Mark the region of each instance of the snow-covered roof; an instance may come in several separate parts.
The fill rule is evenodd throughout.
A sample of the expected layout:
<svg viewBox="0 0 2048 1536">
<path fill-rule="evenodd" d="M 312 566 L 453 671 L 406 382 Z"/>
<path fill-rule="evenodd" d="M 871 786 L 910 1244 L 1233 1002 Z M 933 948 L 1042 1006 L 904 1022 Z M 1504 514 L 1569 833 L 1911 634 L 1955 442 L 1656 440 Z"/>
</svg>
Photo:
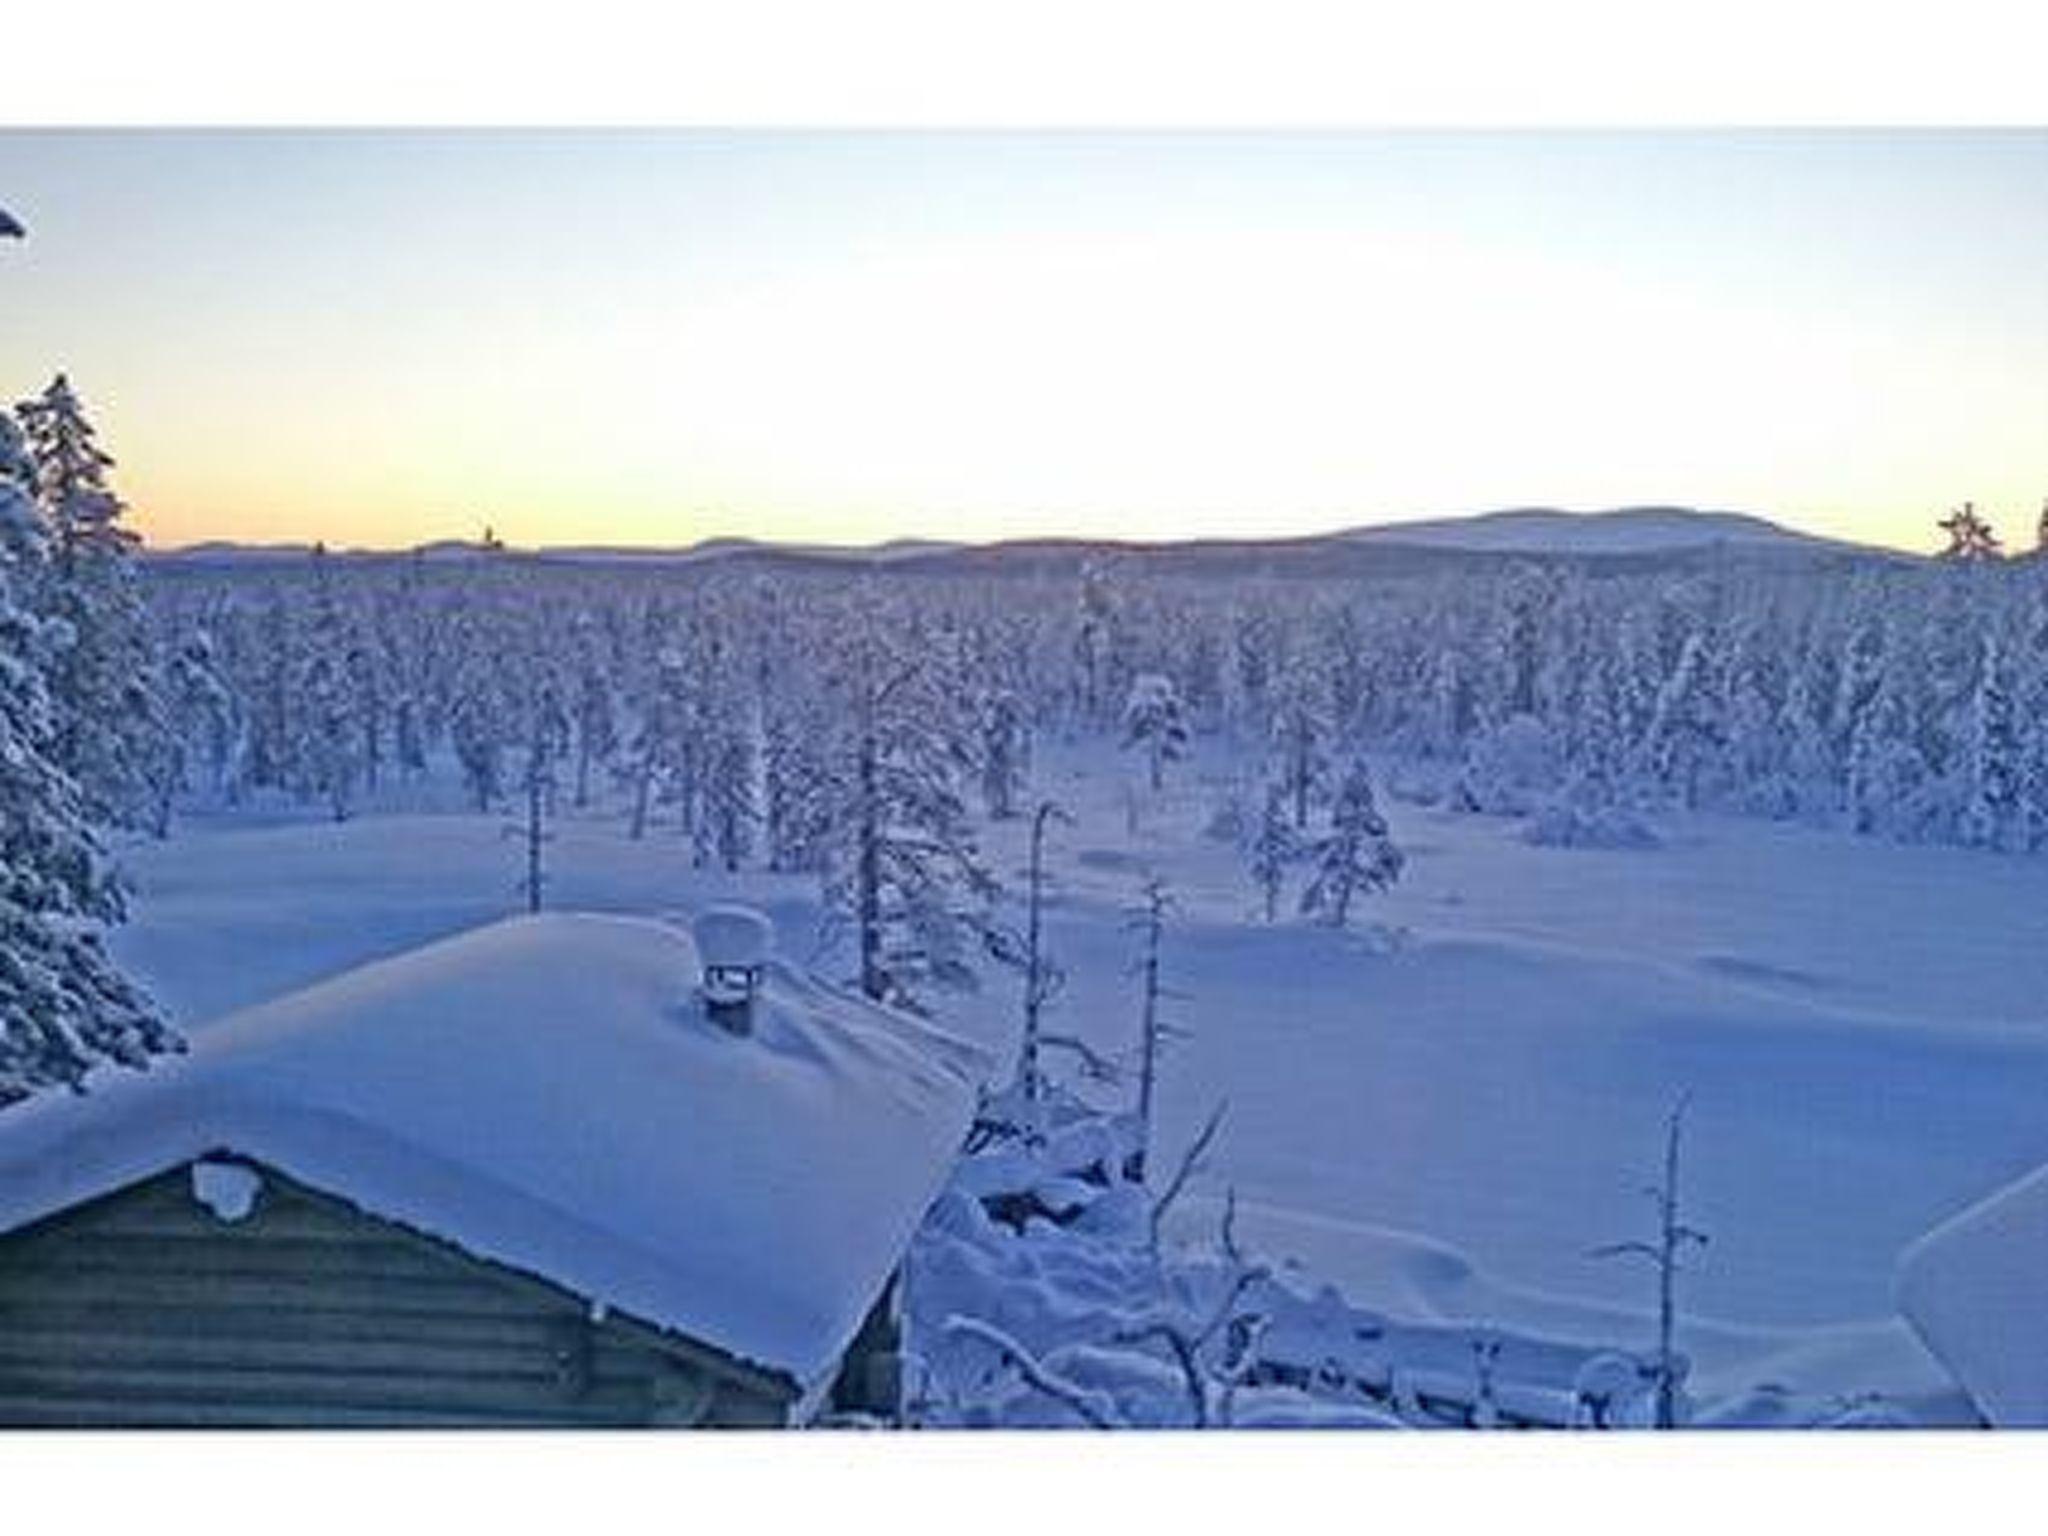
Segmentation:
<svg viewBox="0 0 2048 1536">
<path fill-rule="evenodd" d="M 2048 1166 L 2044 1166 L 1936 1227 L 1905 1250 L 1898 1267 L 1897 1292 L 1901 1310 L 1931 1352 L 1944 1364 L 1992 1424 L 2009 1427 L 2048 1427 L 2048 1312 L 2041 1303 L 2048 1290 Z"/>
<path fill-rule="evenodd" d="M 980 1062 L 977 1049 L 932 1027 L 818 985 L 786 964 L 771 963 L 750 1036 L 737 1037 L 705 1020 L 695 992 L 701 966 L 689 936 L 663 921 L 555 913 L 501 922 L 374 964 L 240 1013 L 198 1032 L 190 1055 L 139 1074 L 101 1074 L 86 1096 L 49 1095 L 7 1112 L 0 1124 L 0 1232 L 223 1148 L 482 1257 L 537 1274 L 579 1295 L 814 1386 L 834 1365 L 943 1182 L 971 1117 Z"/>
</svg>

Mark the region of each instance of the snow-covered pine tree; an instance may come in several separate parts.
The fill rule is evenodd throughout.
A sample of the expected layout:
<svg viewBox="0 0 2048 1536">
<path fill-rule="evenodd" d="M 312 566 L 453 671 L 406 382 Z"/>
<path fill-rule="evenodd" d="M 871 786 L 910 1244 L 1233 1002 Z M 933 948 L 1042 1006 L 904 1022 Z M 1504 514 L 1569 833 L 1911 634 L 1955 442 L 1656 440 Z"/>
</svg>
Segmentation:
<svg viewBox="0 0 2048 1536">
<path fill-rule="evenodd" d="M 122 892 L 100 853 L 78 788 L 52 758 L 57 718 L 44 673 L 44 624 L 18 600 L 22 588 L 38 585 L 44 556 L 31 459 L 11 417 L 0 411 L 0 1105 L 51 1085 L 78 1087 L 102 1060 L 140 1068 L 151 1055 L 183 1048 L 148 997 L 122 974 L 102 945 L 103 927 L 122 916 Z"/>
<path fill-rule="evenodd" d="M 1030 735 L 1023 708 L 1014 691 L 997 686 L 984 693 L 979 713 L 981 788 L 986 811 L 990 819 L 1006 819 L 1016 814 L 1015 807 L 1029 767 Z"/>
<path fill-rule="evenodd" d="M 54 559 L 60 564 L 85 549 L 106 548 L 132 549 L 140 539 L 118 521 L 125 507 L 107 485 L 106 472 L 116 462 L 97 445 L 96 434 L 66 376 L 59 374 L 42 394 L 17 406 L 19 424 L 35 469 L 35 488 L 51 530 Z"/>
<path fill-rule="evenodd" d="M 1094 724 L 1106 711 L 1105 700 L 1114 699 L 1110 687 L 1117 618 L 1110 574 L 1098 561 L 1085 561 L 1079 575 L 1073 650 L 1075 669 L 1075 712 L 1083 723 Z"/>
<path fill-rule="evenodd" d="M 479 813 L 488 813 L 505 790 L 505 757 L 512 736 L 493 657 L 471 655 L 464 657 L 448 706 L 448 735 L 466 786 Z"/>
<path fill-rule="evenodd" d="M 347 820 L 363 771 L 356 691 L 350 673 L 350 659 L 355 647 L 341 601 L 332 584 L 324 550 L 316 549 L 310 624 L 296 685 L 298 733 L 291 744 L 295 791 L 304 797 L 324 801 L 334 821 Z"/>
<path fill-rule="evenodd" d="M 792 682 L 790 688 L 771 690 L 763 700 L 762 786 L 764 828 L 769 869 L 784 873 L 818 870 L 824 858 L 829 778 L 821 750 L 823 731 L 820 706 Z"/>
<path fill-rule="evenodd" d="M 348 640 L 344 661 L 344 671 L 350 697 L 351 711 L 358 735 L 356 759 L 365 788 L 373 794 L 378 787 L 385 755 L 390 690 L 380 650 L 375 640 L 374 614 L 369 616 L 371 623 L 353 622 L 347 626 Z"/>
<path fill-rule="evenodd" d="M 149 826 L 155 819 L 155 782 L 166 752 L 164 717 L 149 623 L 132 560 L 140 539 L 120 522 L 125 507 L 106 482 L 113 461 L 101 448 L 77 396 L 61 373 L 41 395 L 18 406 L 21 427 L 35 470 L 35 489 L 51 539 L 50 557 L 30 598 L 42 618 L 54 621 L 49 682 L 56 715 L 55 760 L 76 782 L 94 819 L 127 826 Z"/>
<path fill-rule="evenodd" d="M 568 749 L 571 732 L 571 719 L 548 667 L 539 663 L 529 684 L 521 766 L 521 784 L 524 800 L 523 826 L 524 870 L 520 885 L 529 913 L 542 911 L 545 883 L 545 847 L 550 838 L 546 827 L 556 789 L 557 765 Z"/>
<path fill-rule="evenodd" d="M 1269 740 L 1273 780 L 1285 790 L 1296 831 L 1306 830 L 1312 804 L 1327 795 L 1331 762 L 1326 748 L 1332 732 L 1321 680 L 1312 668 L 1296 668 L 1276 688 Z"/>
<path fill-rule="evenodd" d="M 204 764 L 210 791 L 219 794 L 231 767 L 236 737 L 236 714 L 233 697 L 219 673 L 211 637 L 205 629 L 194 629 L 172 650 L 163 672 L 167 726 L 159 759 L 151 768 L 157 801 L 153 827 L 157 837 L 167 836 L 174 796 L 188 787 L 193 764 Z"/>
<path fill-rule="evenodd" d="M 25 589 L 33 589 L 40 577 L 42 564 L 48 558 L 48 531 L 37 503 L 35 466 L 25 439 L 10 413 L 0 408 L 0 573 L 8 581 L 10 594 L 19 600 Z"/>
<path fill-rule="evenodd" d="M 1252 830 L 1245 849 L 1249 874 L 1262 895 L 1264 920 L 1269 923 L 1275 921 L 1288 867 L 1300 854 L 1300 842 L 1287 811 L 1285 789 L 1273 783 L 1267 787 L 1258 823 Z"/>
<path fill-rule="evenodd" d="M 1999 539 L 1989 522 L 1978 514 L 1973 501 L 1966 501 L 1946 518 L 1938 521 L 1938 525 L 1948 537 L 1949 542 L 1939 558 L 1952 561 L 1973 562 L 1996 560 L 2003 557 Z"/>
<path fill-rule="evenodd" d="M 2025 753 L 2015 709 L 2009 668 L 1995 637 L 1986 635 L 1982 643 L 1982 655 L 1970 704 L 1964 744 L 1957 770 L 1961 780 L 1959 840 L 1970 845 L 2012 851 L 2025 847 L 2026 831 L 2022 794 Z"/>
<path fill-rule="evenodd" d="M 656 791 L 671 767 L 672 757 L 688 731 L 690 712 L 690 684 L 687 661 L 680 647 L 666 643 L 657 650 L 654 669 L 639 705 L 637 726 L 632 743 L 633 806 L 628 833 L 636 841 L 644 836 Z"/>
<path fill-rule="evenodd" d="M 1660 794 L 1673 797 L 1688 810 L 1699 804 L 1701 784 L 1715 755 L 1721 750 L 1724 730 L 1716 688 L 1717 669 L 1708 637 L 1696 629 L 1687 634 L 1671 673 L 1663 680 L 1641 748 L 1642 770 Z"/>
<path fill-rule="evenodd" d="M 728 873 L 738 871 L 753 851 L 755 828 L 762 818 L 759 800 L 760 731 L 753 701 L 743 699 L 730 683 L 720 689 L 724 700 L 710 711 L 704 730 L 696 837 L 699 862 L 714 861 Z"/>
<path fill-rule="evenodd" d="M 1160 673 L 1142 673 L 1134 679 L 1123 713 L 1124 746 L 1142 748 L 1147 759 L 1150 787 L 1156 792 L 1163 787 L 1163 765 L 1183 759 L 1187 754 L 1188 734 L 1179 695 L 1171 679 Z"/>
<path fill-rule="evenodd" d="M 897 633 L 871 601 L 841 612 L 847 632 L 829 680 L 836 707 L 829 716 L 832 739 L 823 765 L 824 904 L 855 936 L 860 990 L 869 998 L 916 1010 L 927 984 L 969 988 L 976 982 L 970 958 L 991 939 L 990 908 L 998 889 L 971 839 L 958 786 L 972 762 L 970 723 L 961 718 L 959 689 L 939 674 L 932 652 Z"/>
<path fill-rule="evenodd" d="M 1398 879 L 1405 861 L 1375 803 L 1369 769 L 1363 757 L 1352 760 L 1331 808 L 1329 830 L 1311 849 L 1316 871 L 1302 893 L 1300 912 L 1334 926 L 1345 926 L 1353 900 L 1359 893 L 1385 889 Z"/>
<path fill-rule="evenodd" d="M 251 786 L 283 788 L 291 777 L 291 741 L 296 723 L 292 685 L 297 672 L 298 627 L 293 624 L 283 591 L 272 588 L 258 617 L 243 627 L 229 656 L 240 680 L 239 690 L 247 702 L 247 780 Z"/>
<path fill-rule="evenodd" d="M 573 714 L 576 761 L 573 803 L 579 810 L 589 805 L 591 769 L 608 764 L 618 749 L 618 713 L 616 692 L 599 627 L 589 613 L 579 613 L 572 632 L 576 669 L 576 693 Z"/>
</svg>

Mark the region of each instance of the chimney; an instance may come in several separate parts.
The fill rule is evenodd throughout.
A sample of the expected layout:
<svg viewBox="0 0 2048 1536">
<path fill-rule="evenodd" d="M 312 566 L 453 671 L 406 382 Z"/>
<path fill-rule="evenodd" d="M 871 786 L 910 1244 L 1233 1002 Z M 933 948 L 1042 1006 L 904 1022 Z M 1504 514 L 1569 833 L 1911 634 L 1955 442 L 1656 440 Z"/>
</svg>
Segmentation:
<svg viewBox="0 0 2048 1536">
<path fill-rule="evenodd" d="M 707 1018 L 739 1036 L 751 1033 L 755 1001 L 773 942 L 773 925 L 762 911 L 738 904 L 721 904 L 704 909 L 693 923 L 693 936 L 703 967 L 701 993 Z"/>
</svg>

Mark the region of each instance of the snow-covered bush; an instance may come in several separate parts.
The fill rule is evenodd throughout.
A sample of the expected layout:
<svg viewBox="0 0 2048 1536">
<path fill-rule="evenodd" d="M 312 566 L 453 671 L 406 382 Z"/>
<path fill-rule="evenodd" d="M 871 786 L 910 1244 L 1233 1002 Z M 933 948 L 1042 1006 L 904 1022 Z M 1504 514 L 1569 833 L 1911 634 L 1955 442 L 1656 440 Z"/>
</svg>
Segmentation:
<svg viewBox="0 0 2048 1536">
<path fill-rule="evenodd" d="M 1466 759 L 1447 799 L 1452 809 L 1510 816 L 1525 816 L 1555 795 L 1562 783 L 1562 765 L 1554 733 L 1533 715 L 1517 714 L 1476 736 L 1467 751 Z"/>
<path fill-rule="evenodd" d="M 1015 1133 L 1022 1103 L 987 1102 L 979 1136 L 913 1241 L 905 1272 L 906 1418 L 930 1427 L 1173 1427 L 1310 1428 L 1487 1427 L 1522 1424 L 1615 1429 L 1649 1423 L 1653 1362 L 1619 1349 L 1602 1350 L 1448 1323 L 1401 1322 L 1352 1304 L 1334 1287 L 1259 1260 L 1235 1235 L 1235 1199 L 1226 1201 L 1215 1241 L 1177 1247 L 1157 1240 L 1159 1194 L 1118 1174 L 1134 1127 L 1130 1117 L 1101 1115 L 1056 1088 L 1037 1107 L 1049 1130 L 1037 1137 Z"/>
<path fill-rule="evenodd" d="M 1591 773 L 1579 775 L 1565 791 L 1538 807 L 1523 828 L 1523 838 L 1532 845 L 1567 848 L 1618 849 L 1647 849 L 1662 846 L 1659 835 L 1617 792 L 1605 774 Z"/>
<path fill-rule="evenodd" d="M 1536 846 L 1599 849 L 1649 849 L 1661 846 L 1660 836 L 1635 813 L 1619 807 L 1587 807 L 1566 799 L 1543 806 L 1530 818 L 1524 832 L 1525 841 Z"/>
<path fill-rule="evenodd" d="M 1162 787 L 1164 764 L 1181 760 L 1187 754 L 1189 737 L 1180 695 L 1171 679 L 1159 673 L 1144 673 L 1135 678 L 1123 712 L 1124 746 L 1142 748 L 1147 762 L 1150 787 L 1156 792 Z"/>
<path fill-rule="evenodd" d="M 1389 769 L 1386 782 L 1388 797 L 1394 801 L 1419 807 L 1433 807 L 1444 801 L 1447 793 L 1437 774 L 1426 767 L 1410 764 L 1397 764 Z"/>
</svg>

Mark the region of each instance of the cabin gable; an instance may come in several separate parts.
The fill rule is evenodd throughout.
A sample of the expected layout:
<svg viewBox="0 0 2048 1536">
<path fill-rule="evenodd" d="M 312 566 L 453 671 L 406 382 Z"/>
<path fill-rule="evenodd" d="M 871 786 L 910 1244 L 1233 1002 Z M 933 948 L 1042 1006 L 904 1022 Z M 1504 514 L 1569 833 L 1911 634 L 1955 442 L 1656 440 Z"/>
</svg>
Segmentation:
<svg viewBox="0 0 2048 1536">
<path fill-rule="evenodd" d="M 232 1202 L 216 1211 L 196 1198 L 190 1163 L 0 1236 L 0 1425 L 208 1427 L 618 1427 L 638 1425 L 774 1426 L 787 1422 L 796 1387 L 786 1379 L 618 1313 L 595 1319 L 587 1301 L 540 1278 L 469 1255 L 456 1246 L 370 1214 L 251 1159 L 233 1158 L 261 1178 L 253 1204 L 236 1219 Z"/>
</svg>

